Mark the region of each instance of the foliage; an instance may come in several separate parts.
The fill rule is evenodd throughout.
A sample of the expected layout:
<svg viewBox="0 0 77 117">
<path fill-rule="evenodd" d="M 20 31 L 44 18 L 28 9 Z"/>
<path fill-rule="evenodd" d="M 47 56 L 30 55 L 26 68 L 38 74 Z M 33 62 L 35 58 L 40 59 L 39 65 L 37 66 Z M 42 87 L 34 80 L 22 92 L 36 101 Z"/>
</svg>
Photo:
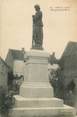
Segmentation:
<svg viewBox="0 0 77 117">
<path fill-rule="evenodd" d="M 8 116 L 9 109 L 12 107 L 13 103 L 13 95 L 11 94 L 7 94 L 5 89 L 1 86 L 0 89 L 0 111 L 1 115 L 6 115 L 7 114 Z"/>
</svg>

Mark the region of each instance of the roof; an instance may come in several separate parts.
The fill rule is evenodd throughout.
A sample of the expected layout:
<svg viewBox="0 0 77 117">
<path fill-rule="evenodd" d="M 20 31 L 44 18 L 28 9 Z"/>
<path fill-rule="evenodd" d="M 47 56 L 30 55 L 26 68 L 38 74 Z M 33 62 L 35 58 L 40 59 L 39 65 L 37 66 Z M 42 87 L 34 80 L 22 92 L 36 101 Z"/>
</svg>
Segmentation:
<svg viewBox="0 0 77 117">
<path fill-rule="evenodd" d="M 4 60 L 0 57 L 0 59 L 4 65 L 8 68 L 10 68 Z"/>
<path fill-rule="evenodd" d="M 24 54 L 22 50 L 9 49 L 9 50 L 11 53 L 13 58 L 17 60 L 24 60 Z"/>
<path fill-rule="evenodd" d="M 70 41 L 67 45 L 63 53 L 62 57 L 65 56 L 73 55 L 77 55 L 77 42 L 74 42 Z"/>
</svg>

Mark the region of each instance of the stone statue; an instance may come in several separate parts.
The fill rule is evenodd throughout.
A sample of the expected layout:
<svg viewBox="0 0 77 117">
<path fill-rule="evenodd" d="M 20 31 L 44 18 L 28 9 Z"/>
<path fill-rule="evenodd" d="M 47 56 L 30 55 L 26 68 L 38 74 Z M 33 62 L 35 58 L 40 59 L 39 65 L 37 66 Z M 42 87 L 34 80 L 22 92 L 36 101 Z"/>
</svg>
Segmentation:
<svg viewBox="0 0 77 117">
<path fill-rule="evenodd" d="M 33 32 L 32 45 L 32 49 L 42 49 L 43 39 L 43 27 L 42 16 L 42 12 L 40 10 L 40 6 L 39 5 L 35 5 L 34 7 L 36 11 L 35 15 L 31 16 L 33 17 Z"/>
</svg>

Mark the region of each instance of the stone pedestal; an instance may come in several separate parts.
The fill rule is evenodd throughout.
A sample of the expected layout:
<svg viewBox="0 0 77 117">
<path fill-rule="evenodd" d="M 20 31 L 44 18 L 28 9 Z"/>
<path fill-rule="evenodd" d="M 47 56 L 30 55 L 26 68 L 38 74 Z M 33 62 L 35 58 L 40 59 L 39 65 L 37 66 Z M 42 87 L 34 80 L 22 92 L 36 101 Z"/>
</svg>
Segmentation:
<svg viewBox="0 0 77 117">
<path fill-rule="evenodd" d="M 14 96 L 15 100 L 15 106 L 14 108 L 10 110 L 10 117 L 75 117 L 75 112 L 74 108 L 64 105 L 62 100 L 60 99 L 54 98 L 53 91 L 53 89 L 49 83 L 48 72 L 48 60 L 49 54 L 43 51 L 36 50 L 32 50 L 29 52 L 25 54 L 28 54 L 24 56 L 24 58 L 25 60 L 27 55 L 27 61 L 23 64 L 25 64 L 24 73 L 24 81 L 20 88 L 20 95 L 16 95 Z"/>
</svg>

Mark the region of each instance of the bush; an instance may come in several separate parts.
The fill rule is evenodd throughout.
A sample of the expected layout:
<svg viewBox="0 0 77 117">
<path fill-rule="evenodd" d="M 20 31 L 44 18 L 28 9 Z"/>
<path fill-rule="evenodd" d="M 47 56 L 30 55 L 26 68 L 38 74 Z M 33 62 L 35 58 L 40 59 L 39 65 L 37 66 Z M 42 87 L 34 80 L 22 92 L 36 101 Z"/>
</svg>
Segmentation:
<svg viewBox="0 0 77 117">
<path fill-rule="evenodd" d="M 12 104 L 13 97 L 12 93 L 11 95 L 7 94 L 5 89 L 2 87 L 0 87 L 0 112 L 2 116 L 3 117 L 4 115 L 4 117 L 8 116 L 9 109 L 12 107 L 13 103 Z"/>
</svg>

